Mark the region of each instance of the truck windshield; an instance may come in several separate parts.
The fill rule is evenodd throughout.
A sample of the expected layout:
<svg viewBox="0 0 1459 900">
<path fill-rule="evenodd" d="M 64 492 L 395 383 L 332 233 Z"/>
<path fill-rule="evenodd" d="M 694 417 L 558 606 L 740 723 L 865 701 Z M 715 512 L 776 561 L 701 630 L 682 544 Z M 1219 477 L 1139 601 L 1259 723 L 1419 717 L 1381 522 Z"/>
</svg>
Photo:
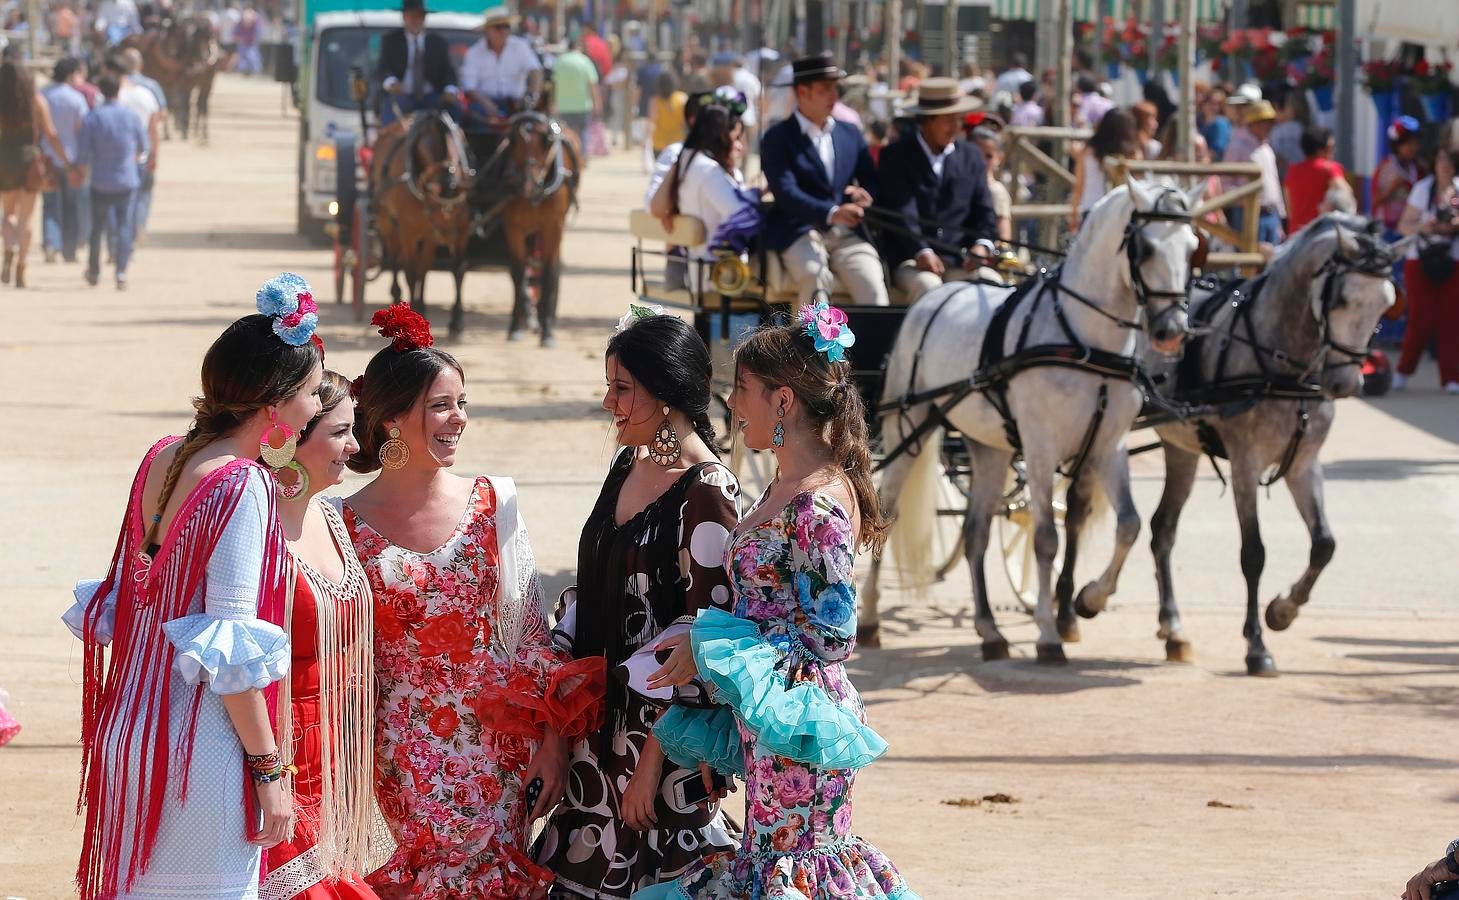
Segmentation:
<svg viewBox="0 0 1459 900">
<path fill-rule="evenodd" d="M 353 26 L 330 28 L 323 31 L 318 40 L 318 60 L 315 97 L 322 103 L 341 108 L 354 108 L 350 86 L 351 70 L 359 67 L 371 84 L 370 108 L 374 108 L 379 92 L 378 66 L 381 38 L 390 29 Z M 452 29 L 435 29 L 448 41 L 452 58 L 458 69 L 467 50 L 481 36 L 476 32 Z"/>
</svg>

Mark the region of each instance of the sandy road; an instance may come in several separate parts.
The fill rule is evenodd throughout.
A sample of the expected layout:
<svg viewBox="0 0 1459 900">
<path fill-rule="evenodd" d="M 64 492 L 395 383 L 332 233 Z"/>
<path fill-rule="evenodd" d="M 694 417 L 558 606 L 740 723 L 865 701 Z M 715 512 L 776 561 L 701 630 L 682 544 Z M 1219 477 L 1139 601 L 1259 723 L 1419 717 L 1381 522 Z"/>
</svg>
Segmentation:
<svg viewBox="0 0 1459 900">
<path fill-rule="evenodd" d="M 1325 456 L 1338 552 L 1301 621 L 1269 642 L 1284 675 L 1260 682 L 1242 676 L 1236 531 L 1230 500 L 1205 476 L 1183 520 L 1177 574 L 1198 663 L 1168 667 L 1154 635 L 1154 591 L 1148 552 L 1136 551 L 1109 614 L 1090 624 L 1062 670 L 1034 665 L 1031 624 L 1006 614 L 1015 660 L 983 665 L 971 630 L 966 570 L 924 600 L 889 595 L 887 648 L 858 654 L 852 668 L 892 752 L 859 777 L 857 828 L 891 855 L 928 900 L 961 898 L 1386 897 L 1459 831 L 1456 561 L 1459 525 L 1459 402 L 1423 389 L 1378 403 L 1345 402 Z M 152 230 L 133 267 L 131 292 L 84 288 L 79 267 L 32 265 L 30 290 L 0 289 L 0 493 L 0 559 L 8 576 L 0 593 L 0 679 L 25 730 L 0 756 L 0 897 L 68 897 L 80 828 L 74 815 L 79 654 L 58 620 L 73 582 L 104 567 L 136 460 L 155 437 L 184 428 L 202 351 L 226 322 L 249 311 L 257 282 L 282 268 L 302 273 L 327 295 L 329 256 L 292 236 L 295 123 L 280 115 L 276 87 L 229 78 L 220 82 L 212 148 L 165 146 Z M 471 275 L 467 337 L 451 348 L 464 361 L 473 408 L 460 468 L 518 476 L 539 561 L 554 586 L 570 578 L 577 536 L 612 448 L 597 408 L 603 344 L 628 300 L 626 210 L 638 204 L 643 178 L 626 156 L 593 164 L 568 241 L 561 345 L 554 351 L 504 341 L 508 297 L 504 275 Z M 1280 489 L 1262 509 L 1269 559 L 1264 599 L 1284 588 L 1306 562 L 1306 535 Z M 343 309 L 323 306 L 330 365 L 355 375 L 380 342 Z M 1148 514 L 1159 491 L 1159 453 L 1136 460 L 1137 500 Z M 1017 802 L 971 804 L 1001 792 Z M 447 296 L 445 279 L 431 282 L 430 296 Z M 1097 540 L 1085 559 L 1103 563 Z M 989 580 L 1007 601 L 1000 574 Z"/>
</svg>

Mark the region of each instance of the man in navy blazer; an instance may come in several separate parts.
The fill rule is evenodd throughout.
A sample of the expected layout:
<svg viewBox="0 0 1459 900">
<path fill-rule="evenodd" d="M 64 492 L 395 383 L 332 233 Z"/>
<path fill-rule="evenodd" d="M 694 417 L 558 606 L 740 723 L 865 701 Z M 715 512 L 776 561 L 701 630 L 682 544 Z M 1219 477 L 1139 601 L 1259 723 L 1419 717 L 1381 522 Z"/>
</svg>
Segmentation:
<svg viewBox="0 0 1459 900">
<path fill-rule="evenodd" d="M 832 111 L 838 98 L 836 82 L 847 76 L 827 54 L 794 61 L 792 83 L 798 105 L 795 114 L 767 130 L 761 142 L 761 163 L 775 202 L 764 232 L 767 247 L 778 254 L 790 277 L 795 281 L 801 304 L 809 301 L 818 290 L 831 294 L 838 278 L 857 304 L 889 304 L 882 263 L 863 227 L 863 218 L 877 188 L 877 173 L 864 137 L 856 126 L 833 119 Z"/>
<path fill-rule="evenodd" d="M 933 77 L 920 83 L 915 133 L 883 148 L 880 161 L 881 189 L 877 205 L 901 217 L 902 228 L 884 232 L 883 249 L 895 283 L 911 302 L 943 282 L 967 277 L 994 255 L 998 221 L 988 184 L 986 164 L 981 150 L 961 138 L 963 114 L 979 106 L 978 100 L 965 96 L 957 80 Z"/>
</svg>

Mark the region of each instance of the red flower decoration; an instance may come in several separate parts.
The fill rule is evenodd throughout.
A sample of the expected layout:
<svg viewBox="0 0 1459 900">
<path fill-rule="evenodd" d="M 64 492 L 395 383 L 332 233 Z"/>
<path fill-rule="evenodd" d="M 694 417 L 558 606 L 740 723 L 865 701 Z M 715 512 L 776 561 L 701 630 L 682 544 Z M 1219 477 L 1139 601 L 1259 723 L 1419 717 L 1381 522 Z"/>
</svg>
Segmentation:
<svg viewBox="0 0 1459 900">
<path fill-rule="evenodd" d="M 378 311 L 372 316 L 371 324 L 378 328 L 379 334 L 392 340 L 392 348 L 398 352 L 433 347 L 434 340 L 427 320 L 404 303 L 391 305 Z"/>
<path fill-rule="evenodd" d="M 351 399 L 358 400 L 363 390 L 364 378 L 363 374 L 358 376 L 351 382 L 349 391 Z"/>
<path fill-rule="evenodd" d="M 318 348 L 322 362 L 325 355 L 325 345 L 323 339 L 316 333 L 310 336 L 310 341 Z"/>
</svg>

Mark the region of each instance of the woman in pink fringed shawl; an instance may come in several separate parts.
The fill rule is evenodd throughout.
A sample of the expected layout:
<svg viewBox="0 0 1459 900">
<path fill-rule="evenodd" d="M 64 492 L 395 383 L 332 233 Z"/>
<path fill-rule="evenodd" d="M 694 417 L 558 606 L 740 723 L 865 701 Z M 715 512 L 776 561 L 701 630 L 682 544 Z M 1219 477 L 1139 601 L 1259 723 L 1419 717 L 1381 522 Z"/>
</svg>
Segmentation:
<svg viewBox="0 0 1459 900">
<path fill-rule="evenodd" d="M 193 401 L 198 415 L 185 437 L 163 438 L 146 454 L 135 477 L 114 558 L 104 580 L 80 584 L 65 623 L 85 642 L 81 805 L 87 815 L 77 879 L 81 898 L 254 898 L 258 891 L 261 850 L 288 837 L 293 827 L 287 775 L 277 760 L 274 683 L 286 674 L 291 653 L 282 623 L 287 551 L 276 512 L 276 494 L 298 487 L 296 468 L 285 477 L 296 435 L 318 412 L 324 346 L 313 333 L 317 318 L 307 285 L 296 275 L 271 279 L 258 293 L 259 312 L 231 324 L 208 350 L 202 365 L 202 396 Z M 262 455 L 276 474 L 254 461 Z"/>
</svg>

